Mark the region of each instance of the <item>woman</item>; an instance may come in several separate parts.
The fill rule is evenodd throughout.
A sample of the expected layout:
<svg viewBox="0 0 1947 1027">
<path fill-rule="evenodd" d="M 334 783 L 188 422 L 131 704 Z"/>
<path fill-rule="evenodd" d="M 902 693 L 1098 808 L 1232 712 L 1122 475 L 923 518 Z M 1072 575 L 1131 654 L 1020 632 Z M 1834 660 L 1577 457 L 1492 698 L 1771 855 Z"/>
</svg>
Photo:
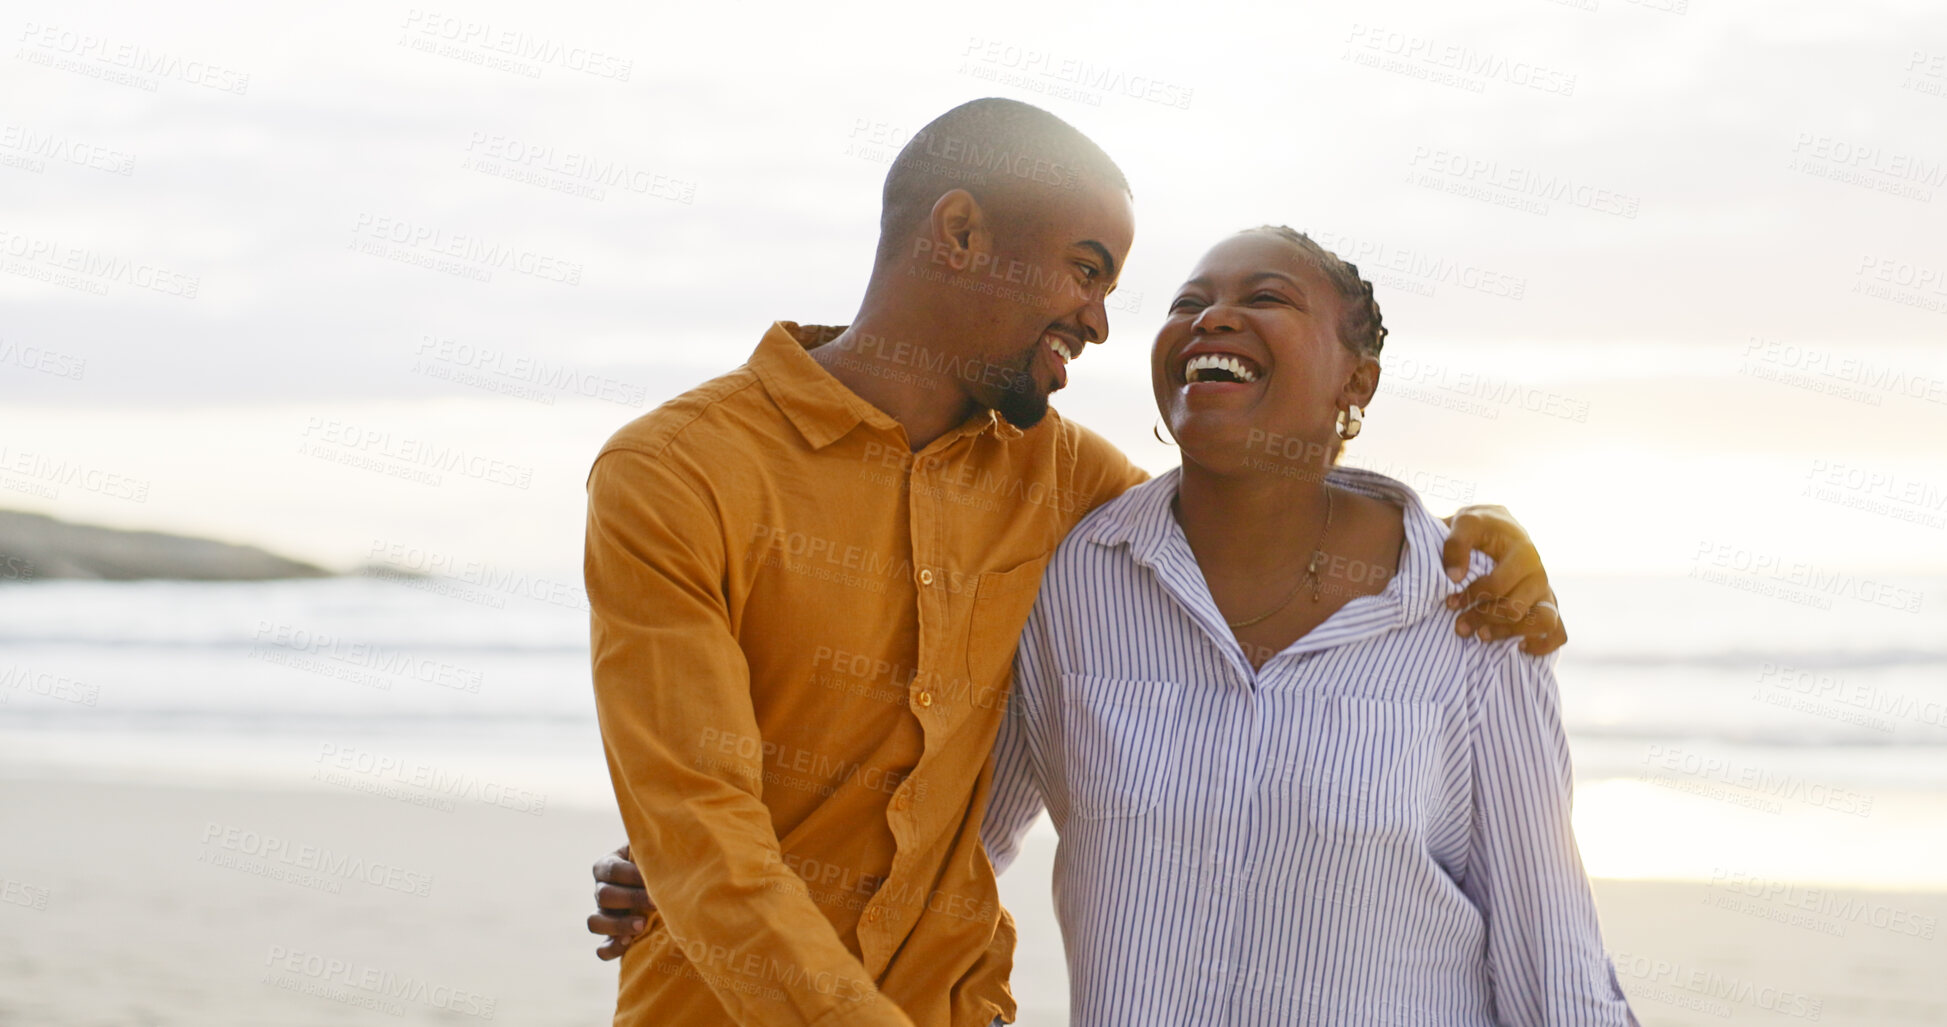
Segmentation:
<svg viewBox="0 0 1947 1027">
<path fill-rule="evenodd" d="M 1569 827 L 1569 761 L 1549 659 L 1522 655 L 1511 640 L 1483 646 L 1455 637 L 1440 553 L 1445 531 L 1408 487 L 1378 474 L 1333 466 L 1378 386 L 1384 328 L 1370 288 L 1350 266 L 1288 227 L 1246 230 L 1212 248 L 1177 294 L 1151 354 L 1155 400 L 1182 452 L 1182 466 L 1095 511 L 1057 548 L 1022 640 L 983 839 L 1000 869 L 1045 803 L 1061 835 L 1054 888 L 1070 969 L 1073 1024 L 1633 1024 L 1601 942 L 1592 898 Z"/>
</svg>

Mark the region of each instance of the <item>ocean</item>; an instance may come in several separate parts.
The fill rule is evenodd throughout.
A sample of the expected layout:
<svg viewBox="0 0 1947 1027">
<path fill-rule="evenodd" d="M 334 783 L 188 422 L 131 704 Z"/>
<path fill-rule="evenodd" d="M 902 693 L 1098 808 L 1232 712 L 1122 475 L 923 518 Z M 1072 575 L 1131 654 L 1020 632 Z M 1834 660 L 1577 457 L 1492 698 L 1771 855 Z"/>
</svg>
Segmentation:
<svg viewBox="0 0 1947 1027">
<path fill-rule="evenodd" d="M 0 587 L 0 773 L 17 781 L 47 775 L 84 779 L 361 792 L 428 807 L 609 808 L 612 800 L 588 683 L 586 601 L 573 579 L 512 575 L 470 583 L 446 578 L 361 577 L 256 583 L 48 582 Z M 1557 666 L 1577 777 L 1577 828 L 1591 872 L 1603 876 L 1702 879 L 1735 870 L 1849 884 L 1947 889 L 1947 867 L 1916 847 L 1937 851 L 1947 789 L 1947 579 L 1855 578 L 1842 583 L 1698 576 L 1567 579 L 1557 585 L 1572 637 Z"/>
</svg>

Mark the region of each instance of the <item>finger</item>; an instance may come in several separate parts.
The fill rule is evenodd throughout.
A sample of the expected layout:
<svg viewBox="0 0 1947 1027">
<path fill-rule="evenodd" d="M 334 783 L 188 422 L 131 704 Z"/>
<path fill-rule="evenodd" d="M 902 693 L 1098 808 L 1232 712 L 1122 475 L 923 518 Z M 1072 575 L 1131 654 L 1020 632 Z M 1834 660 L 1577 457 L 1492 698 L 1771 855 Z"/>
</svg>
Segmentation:
<svg viewBox="0 0 1947 1027">
<path fill-rule="evenodd" d="M 1450 579 L 1456 583 L 1464 579 L 1469 569 L 1471 552 L 1475 549 L 1482 534 L 1482 523 L 1479 519 L 1465 516 L 1456 516 L 1451 530 L 1443 547 L 1442 561 Z"/>
<path fill-rule="evenodd" d="M 626 952 L 630 943 L 612 939 L 599 946 L 596 951 L 597 957 L 603 961 L 610 961 L 618 958 Z"/>
<path fill-rule="evenodd" d="M 1470 584 L 1464 592 L 1468 597 L 1467 605 L 1482 596 L 1507 596 L 1515 593 L 1515 588 L 1523 579 L 1543 573 L 1541 566 L 1531 550 L 1509 554 L 1498 559 L 1492 569 Z"/>
<path fill-rule="evenodd" d="M 648 914 L 656 909 L 645 890 L 606 884 L 597 885 L 594 893 L 596 906 L 601 909 L 618 910 L 630 913 Z"/>
<path fill-rule="evenodd" d="M 1543 637 L 1524 639 L 1521 645 L 1523 651 L 1532 655 L 1544 655 L 1562 647 L 1568 639 L 1566 627 L 1558 622 L 1557 627 Z"/>
<path fill-rule="evenodd" d="M 1547 597 L 1546 591 L 1532 583 L 1517 585 L 1518 597 L 1483 594 L 1471 596 L 1471 604 L 1456 617 L 1455 631 L 1464 637 L 1473 636 L 1484 642 L 1509 637 L 1521 632 L 1520 627 L 1533 609 L 1533 603 Z"/>
<path fill-rule="evenodd" d="M 1518 629 L 1523 636 L 1534 637 L 1546 636 L 1561 629 L 1561 615 L 1552 593 L 1552 591 L 1533 600 L 1527 614 L 1522 620 Z"/>
<path fill-rule="evenodd" d="M 1527 632 L 1519 626 L 1529 623 L 1529 618 L 1536 615 L 1538 603 L 1551 599 L 1552 592 L 1543 576 L 1532 575 L 1518 582 L 1504 594 L 1485 597 L 1476 610 L 1476 614 L 1487 621 L 1506 626 L 1515 626 L 1523 633 Z"/>
<path fill-rule="evenodd" d="M 640 936 L 646 923 L 645 919 L 620 910 L 599 910 L 587 918 L 588 929 L 591 933 L 608 936 L 628 944 Z"/>
<path fill-rule="evenodd" d="M 645 886 L 637 865 L 627 858 L 627 845 L 615 852 L 605 856 L 594 865 L 594 877 L 599 882 L 639 888 Z"/>
</svg>

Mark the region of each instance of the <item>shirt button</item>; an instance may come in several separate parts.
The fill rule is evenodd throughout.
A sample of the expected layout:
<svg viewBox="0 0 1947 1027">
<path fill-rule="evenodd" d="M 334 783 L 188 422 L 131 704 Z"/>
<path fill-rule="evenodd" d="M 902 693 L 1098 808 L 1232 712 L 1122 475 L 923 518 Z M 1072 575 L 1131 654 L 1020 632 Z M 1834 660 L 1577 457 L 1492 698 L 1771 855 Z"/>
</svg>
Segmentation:
<svg viewBox="0 0 1947 1027">
<path fill-rule="evenodd" d="M 864 920 L 869 923 L 876 923 L 880 918 L 880 909 L 877 907 L 873 907 L 866 910 L 864 916 Z"/>
<path fill-rule="evenodd" d="M 929 569 L 921 569 L 919 576 L 919 580 L 922 585 L 930 585 L 933 580 L 933 572 Z"/>
<path fill-rule="evenodd" d="M 909 800 L 907 795 L 903 792 L 898 794 L 894 797 L 892 805 L 895 810 L 904 811 L 909 805 Z"/>
<path fill-rule="evenodd" d="M 922 707 L 930 707 L 934 701 L 930 691 L 921 691 L 917 697 L 918 704 Z"/>
</svg>

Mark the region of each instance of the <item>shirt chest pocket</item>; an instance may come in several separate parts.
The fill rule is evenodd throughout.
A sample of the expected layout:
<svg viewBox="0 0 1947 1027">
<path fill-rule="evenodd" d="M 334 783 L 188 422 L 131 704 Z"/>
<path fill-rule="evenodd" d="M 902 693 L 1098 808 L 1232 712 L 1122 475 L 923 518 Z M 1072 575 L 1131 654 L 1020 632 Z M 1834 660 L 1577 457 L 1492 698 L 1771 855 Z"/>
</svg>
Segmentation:
<svg viewBox="0 0 1947 1027">
<path fill-rule="evenodd" d="M 1296 776 L 1305 819 L 1311 828 L 1324 833 L 1376 836 L 1409 836 L 1421 834 L 1435 804 L 1443 707 L 1436 704 L 1385 701 L 1348 697 L 1330 697 L 1305 700 L 1302 771 Z"/>
<path fill-rule="evenodd" d="M 1173 730 L 1179 691 L 1177 683 L 1062 674 L 1062 739 L 1069 805 L 1073 815 L 1085 820 L 1145 815 L 1160 802 L 1177 759 Z"/>
<path fill-rule="evenodd" d="M 1052 554 L 1047 552 L 1008 570 L 979 574 L 969 616 L 966 654 L 967 684 L 973 706 L 988 709 L 1004 709 L 1011 678 L 1012 665 L 1020 636 L 1035 601 L 1043 572 Z"/>
</svg>

